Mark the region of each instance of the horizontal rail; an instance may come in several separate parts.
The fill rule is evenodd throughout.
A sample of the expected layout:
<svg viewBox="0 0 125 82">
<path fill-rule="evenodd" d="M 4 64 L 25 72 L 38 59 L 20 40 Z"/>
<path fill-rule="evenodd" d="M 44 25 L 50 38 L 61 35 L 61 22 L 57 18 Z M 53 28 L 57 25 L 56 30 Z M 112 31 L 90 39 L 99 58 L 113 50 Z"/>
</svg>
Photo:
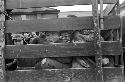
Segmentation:
<svg viewBox="0 0 125 82">
<path fill-rule="evenodd" d="M 6 0 L 6 9 L 12 9 L 19 8 L 23 8 L 38 7 L 43 7 L 58 6 L 62 6 L 77 5 L 85 5 L 92 4 L 91 0 Z M 104 0 L 102 1 L 106 4 L 112 4 L 117 2 L 119 0 Z"/>
<path fill-rule="evenodd" d="M 41 45 L 27 45 L 15 46 L 11 46 L 7 45 L 5 49 L 5 55 L 4 53 L 5 58 L 32 58 L 47 57 L 60 57 L 75 56 L 88 56 L 86 55 L 90 56 L 94 54 L 94 45 L 91 43 L 85 43 L 83 44 L 57 44 Z"/>
<path fill-rule="evenodd" d="M 112 42 L 104 41 L 106 42 L 102 42 L 102 47 L 101 45 L 102 50 L 102 54 L 105 55 L 121 55 L 122 53 L 122 45 L 118 42 L 116 41 Z"/>
<path fill-rule="evenodd" d="M 6 31 L 7 33 L 22 32 L 29 32 L 44 31 L 54 31 L 69 30 L 77 30 L 86 29 L 90 30 L 88 29 L 92 29 L 94 28 L 93 21 L 93 17 L 91 16 L 87 17 L 83 17 L 71 18 L 66 18 L 52 19 L 48 19 L 32 20 L 20 20 L 16 21 L 12 20 L 14 21 L 10 20 L 6 21 L 5 26 L 6 24 Z M 120 17 L 116 16 L 105 16 L 104 19 L 104 29 L 115 29 L 119 28 L 120 24 Z"/>
<path fill-rule="evenodd" d="M 105 16 L 104 19 L 104 23 L 103 21 L 104 25 L 104 29 L 106 30 L 107 29 L 113 29 L 120 28 L 121 22 L 120 17 L 118 16 Z"/>
<path fill-rule="evenodd" d="M 84 17 L 80 18 L 64 18 L 54 19 L 50 19 L 34 20 L 26 20 L 14 21 L 8 20 L 10 21 L 6 21 L 6 32 L 27 32 L 42 31 L 54 31 L 67 30 L 71 30 L 86 29 L 92 29 L 93 25 L 92 17 Z"/>
<path fill-rule="evenodd" d="M 89 42 L 87 43 L 82 43 L 74 44 L 70 43 L 64 44 L 56 44 L 40 45 L 22 45 L 18 46 L 12 45 L 7 45 L 5 48 L 5 52 L 4 57 L 7 58 L 32 58 L 47 57 L 60 57 L 75 56 L 92 56 L 96 55 L 95 52 L 94 44 L 93 43 L 89 43 Z M 122 48 L 119 42 L 102 42 L 102 54 L 105 55 L 121 55 L 121 52 Z"/>
<path fill-rule="evenodd" d="M 97 73 L 96 69 L 57 69 L 55 70 L 26 70 L 10 71 L 6 71 L 6 82 L 96 82 L 96 79 Z M 104 78 L 104 82 L 113 82 L 115 80 L 117 82 L 122 82 L 123 78 L 122 74 L 123 68 L 103 68 Z"/>
</svg>

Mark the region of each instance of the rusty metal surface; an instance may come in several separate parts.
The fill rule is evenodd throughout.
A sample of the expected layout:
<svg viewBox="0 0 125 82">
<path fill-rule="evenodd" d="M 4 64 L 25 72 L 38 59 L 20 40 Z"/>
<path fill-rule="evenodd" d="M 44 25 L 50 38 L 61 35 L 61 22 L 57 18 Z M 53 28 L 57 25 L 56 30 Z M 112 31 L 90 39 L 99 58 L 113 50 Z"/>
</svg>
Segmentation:
<svg viewBox="0 0 125 82">
<path fill-rule="evenodd" d="M 7 82 L 96 82 L 96 71 L 92 69 L 66 69 L 62 70 L 40 70 L 36 71 L 32 70 L 28 71 L 12 71 L 14 72 L 10 71 L 7 71 L 6 78 Z"/>
</svg>

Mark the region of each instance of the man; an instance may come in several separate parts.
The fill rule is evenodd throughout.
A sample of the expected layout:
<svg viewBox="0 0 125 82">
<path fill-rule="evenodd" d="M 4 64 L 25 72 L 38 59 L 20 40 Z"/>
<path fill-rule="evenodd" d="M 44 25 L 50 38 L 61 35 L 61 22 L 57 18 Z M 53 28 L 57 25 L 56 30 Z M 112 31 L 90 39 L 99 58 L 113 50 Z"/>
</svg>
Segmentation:
<svg viewBox="0 0 125 82">
<path fill-rule="evenodd" d="M 95 67 L 95 62 L 94 57 L 91 57 L 83 56 L 81 57 L 77 57 L 73 58 L 73 63 L 72 64 L 73 68 L 88 68 Z M 69 40 L 73 43 L 82 43 L 91 42 L 95 39 L 93 39 L 93 34 L 83 35 L 85 34 L 80 33 L 80 31 L 74 31 L 71 36 L 71 40 Z"/>
<path fill-rule="evenodd" d="M 46 39 L 46 36 L 44 32 L 40 32 L 38 37 L 34 38 L 31 43 L 32 44 L 47 44 L 48 43 Z"/>
<path fill-rule="evenodd" d="M 35 68 L 38 69 L 60 69 L 67 68 L 71 67 L 71 62 L 70 58 L 58 57 L 59 58 L 55 57 L 51 57 L 53 58 L 41 58 L 41 61 L 40 61 L 35 64 Z M 59 37 L 58 32 L 47 32 L 49 33 L 45 35 L 45 32 L 43 35 L 43 32 L 40 36 L 40 37 L 34 39 L 32 43 L 35 44 L 46 44 L 57 43 L 55 42 L 59 40 Z M 48 37 L 45 37 L 46 36 Z"/>
<path fill-rule="evenodd" d="M 23 44 L 23 40 L 24 36 L 21 34 L 12 34 L 13 44 L 16 45 L 22 45 Z"/>
<path fill-rule="evenodd" d="M 17 69 L 17 61 L 19 60 L 15 59 L 5 59 L 5 69 L 10 71 L 13 70 Z M 23 43 L 23 35 L 21 34 L 12 34 L 12 38 L 14 46 L 15 45 L 22 45 Z"/>
</svg>

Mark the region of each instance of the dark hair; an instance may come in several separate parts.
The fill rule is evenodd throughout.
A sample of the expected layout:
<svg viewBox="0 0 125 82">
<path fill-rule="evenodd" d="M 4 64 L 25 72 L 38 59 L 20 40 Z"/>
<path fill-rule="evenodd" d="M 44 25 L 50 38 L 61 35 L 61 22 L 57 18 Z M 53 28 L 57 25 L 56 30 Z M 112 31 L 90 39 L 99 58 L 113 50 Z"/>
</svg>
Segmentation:
<svg viewBox="0 0 125 82">
<path fill-rule="evenodd" d="M 70 42 L 72 42 L 75 37 L 76 33 L 80 31 L 76 30 L 74 31 L 73 31 L 70 37 Z"/>
<path fill-rule="evenodd" d="M 46 37 L 46 35 L 42 33 L 41 34 L 40 32 L 39 37 L 45 39 Z"/>
<path fill-rule="evenodd" d="M 39 34 L 39 32 L 36 32 L 37 37 Z"/>
</svg>

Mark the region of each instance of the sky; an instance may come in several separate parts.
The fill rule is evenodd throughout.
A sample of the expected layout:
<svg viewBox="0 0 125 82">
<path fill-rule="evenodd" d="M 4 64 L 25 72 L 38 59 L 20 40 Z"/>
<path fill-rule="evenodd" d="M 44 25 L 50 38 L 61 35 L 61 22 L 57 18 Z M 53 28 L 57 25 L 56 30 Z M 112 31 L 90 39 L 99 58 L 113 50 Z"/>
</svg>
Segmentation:
<svg viewBox="0 0 125 82">
<path fill-rule="evenodd" d="M 55 7 L 51 7 L 59 10 L 60 10 L 60 12 L 74 11 L 91 11 L 92 10 L 92 6 L 90 5 L 77 5 L 73 6 L 63 6 Z M 125 0 L 119 0 L 120 4 Z M 106 6 L 106 3 L 103 7 L 104 10 L 107 5 Z"/>
</svg>

